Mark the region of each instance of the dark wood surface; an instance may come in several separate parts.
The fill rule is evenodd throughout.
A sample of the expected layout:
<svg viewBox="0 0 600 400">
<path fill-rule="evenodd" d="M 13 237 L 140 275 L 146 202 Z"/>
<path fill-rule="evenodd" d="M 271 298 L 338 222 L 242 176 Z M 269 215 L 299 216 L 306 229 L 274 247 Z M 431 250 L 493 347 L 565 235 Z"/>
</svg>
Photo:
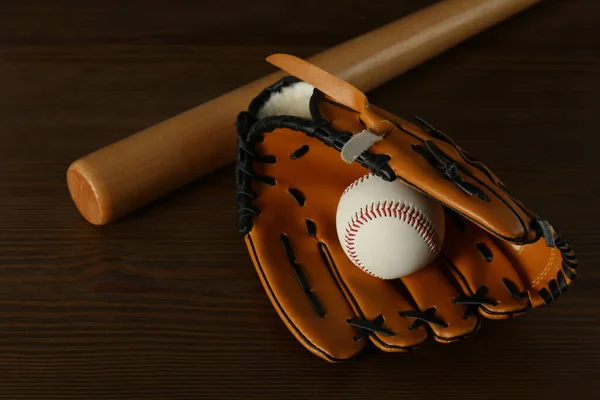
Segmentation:
<svg viewBox="0 0 600 400">
<path fill-rule="evenodd" d="M 421 114 L 446 131 L 474 155 L 486 161 L 526 204 L 555 223 L 573 243 L 581 262 L 580 277 L 560 301 L 515 320 L 486 323 L 475 338 L 452 346 L 432 343 L 410 354 L 387 355 L 371 349 L 354 361 L 333 365 L 318 359 L 298 344 L 280 321 L 264 293 L 237 230 L 232 167 L 227 167 L 116 223 L 100 228 L 85 223 L 71 203 L 63 175 L 72 160 L 271 71 L 263 57 L 277 51 L 306 56 L 405 15 L 433 1 L 402 0 L 306 2 L 288 1 L 60 1 L 27 0 L 3 3 L 0 15 L 0 361 L 0 399 L 185 399 L 208 398 L 307 399 L 311 398 L 382 399 L 575 399 L 600 397 L 600 211 L 600 28 L 600 3 L 595 0 L 546 1 L 369 94 L 372 102 L 406 118 Z"/>
</svg>

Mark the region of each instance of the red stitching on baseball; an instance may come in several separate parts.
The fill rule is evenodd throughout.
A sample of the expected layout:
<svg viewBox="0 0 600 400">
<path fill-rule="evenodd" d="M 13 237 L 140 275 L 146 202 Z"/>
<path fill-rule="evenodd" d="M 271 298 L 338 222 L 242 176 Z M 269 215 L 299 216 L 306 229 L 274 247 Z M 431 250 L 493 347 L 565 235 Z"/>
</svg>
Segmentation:
<svg viewBox="0 0 600 400">
<path fill-rule="evenodd" d="M 342 195 L 345 194 L 353 188 L 357 186 L 358 184 L 362 183 L 367 180 L 371 177 L 375 175 L 372 174 L 368 174 L 358 179 L 349 185 L 344 191 Z"/>
<path fill-rule="evenodd" d="M 398 202 L 389 202 L 385 201 L 384 203 L 378 202 L 375 210 L 375 203 L 362 208 L 353 215 L 346 228 L 345 240 L 347 253 L 354 263 L 366 272 L 376 277 L 380 277 L 362 265 L 358 256 L 355 251 L 355 236 L 361 226 L 370 221 L 380 218 L 393 218 L 400 219 L 405 222 L 409 219 L 408 224 L 412 226 L 423 239 L 431 252 L 437 252 L 440 246 L 437 233 L 431 221 L 424 216 L 420 211 L 409 205 Z M 344 192 L 345 193 L 351 188 L 362 182 L 372 175 L 368 175 L 359 179 Z"/>
</svg>

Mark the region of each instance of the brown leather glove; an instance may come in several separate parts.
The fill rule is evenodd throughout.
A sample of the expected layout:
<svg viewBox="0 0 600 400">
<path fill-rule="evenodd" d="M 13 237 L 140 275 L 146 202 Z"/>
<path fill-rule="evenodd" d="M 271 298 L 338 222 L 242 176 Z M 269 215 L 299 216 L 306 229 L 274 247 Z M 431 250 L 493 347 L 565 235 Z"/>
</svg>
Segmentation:
<svg viewBox="0 0 600 400">
<path fill-rule="evenodd" d="M 533 213 L 511 195 L 501 181 L 483 164 L 475 160 L 443 133 L 421 121 L 421 128 L 369 104 L 362 93 L 347 83 L 295 57 L 275 54 L 268 60 L 293 75 L 264 90 L 237 119 L 238 145 L 237 185 L 240 227 L 262 283 L 275 308 L 288 328 L 307 349 L 330 362 L 348 359 L 359 353 L 369 340 L 385 352 L 401 352 L 420 347 L 431 334 L 438 342 L 453 342 L 474 334 L 479 329 L 481 317 L 503 319 L 522 314 L 528 309 L 549 303 L 564 293 L 576 275 L 577 260 L 568 243 L 548 222 Z M 344 189 L 369 171 L 389 181 L 397 179 L 432 197 L 446 207 L 445 241 L 440 255 L 426 267 L 401 279 L 389 281 L 378 279 L 360 270 L 346 256 L 338 240 L 335 220 L 337 204 Z M 354 137 L 365 129 L 382 139 L 357 152 Z"/>
</svg>

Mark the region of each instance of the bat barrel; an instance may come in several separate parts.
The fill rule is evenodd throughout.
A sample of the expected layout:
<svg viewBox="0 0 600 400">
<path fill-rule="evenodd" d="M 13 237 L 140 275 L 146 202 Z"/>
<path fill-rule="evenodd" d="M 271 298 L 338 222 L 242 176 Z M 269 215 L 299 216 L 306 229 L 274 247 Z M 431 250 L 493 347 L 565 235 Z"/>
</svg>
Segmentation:
<svg viewBox="0 0 600 400">
<path fill-rule="evenodd" d="M 67 182 L 72 198 L 81 214 L 92 224 L 102 225 L 119 218 L 178 188 L 183 186 L 233 161 L 236 154 L 235 128 L 233 124 L 238 113 L 246 108 L 253 97 L 263 89 L 285 74 L 278 72 L 232 91 L 201 105 L 87 155 L 75 161 L 67 170 Z"/>
<path fill-rule="evenodd" d="M 283 76 L 283 72 L 277 72 L 234 90 L 217 98 L 85 156 L 71 164 L 67 172 L 67 183 L 73 200 L 81 214 L 92 224 L 102 225 L 124 216 L 162 196 L 199 178 L 233 161 L 236 153 L 235 130 L 233 124 L 238 113 L 246 108 L 252 99 L 264 88 Z M 310 58 L 310 62 L 344 79 L 364 92 L 371 90 L 412 68 L 534 4 L 541 0 L 446 0 L 322 52 Z"/>
</svg>

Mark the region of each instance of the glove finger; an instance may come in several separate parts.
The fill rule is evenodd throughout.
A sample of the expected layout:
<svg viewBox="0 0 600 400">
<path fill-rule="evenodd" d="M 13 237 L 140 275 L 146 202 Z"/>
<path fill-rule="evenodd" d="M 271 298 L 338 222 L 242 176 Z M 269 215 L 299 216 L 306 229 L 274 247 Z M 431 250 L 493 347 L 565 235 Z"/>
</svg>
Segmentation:
<svg viewBox="0 0 600 400">
<path fill-rule="evenodd" d="M 416 313 L 409 310 L 402 310 L 401 315 L 412 321 L 410 329 L 421 326 L 427 326 L 432 332 L 435 339 L 440 342 L 453 342 L 467 337 L 477 332 L 479 328 L 479 318 L 475 315 L 466 315 L 467 306 L 454 303 L 453 299 L 458 298 L 461 294 L 445 274 L 443 268 L 443 260 L 438 258 L 428 266 L 414 273 L 402 278 L 402 282 L 419 309 Z"/>
<path fill-rule="evenodd" d="M 548 247 L 543 238 L 532 244 L 520 246 L 501 242 L 499 245 L 513 262 L 523 280 L 526 291 L 519 287 L 518 296 L 529 296 L 532 307 L 537 307 L 551 302 L 561 296 L 576 277 L 576 271 L 578 264 L 576 256 L 569 243 L 559 233 L 555 233 L 555 247 Z M 513 283 L 506 281 L 507 286 L 512 293 L 518 292 L 512 287 Z"/>
<path fill-rule="evenodd" d="M 346 321 L 355 315 L 323 263 L 316 242 L 309 244 L 293 238 L 285 245 L 282 241 L 278 247 L 275 238 L 267 240 L 259 234 L 251 233 L 245 238 L 260 279 L 273 305 L 285 324 L 300 343 L 313 353 L 330 361 L 340 360 L 354 357 L 365 345 L 354 340 L 356 330 Z"/>
<path fill-rule="evenodd" d="M 403 295 L 395 289 L 393 281 L 386 281 L 368 274 L 353 264 L 346 256 L 335 235 L 335 227 L 331 226 L 325 236 L 329 238 L 327 241 L 328 257 L 333 274 L 337 279 L 358 317 L 350 322 L 358 327 L 362 327 L 357 337 L 362 338 L 368 335 L 372 342 L 383 351 L 390 352 L 403 352 L 420 346 L 429 337 L 425 326 L 419 326 L 412 329 L 413 321 L 404 317 L 399 313 L 403 311 L 417 311 Z"/>
<path fill-rule="evenodd" d="M 386 154 L 391 157 L 389 164 L 396 173 L 399 179 L 436 199 L 445 206 L 460 213 L 484 228 L 501 236 L 514 240 L 533 239 L 536 233 L 529 222 L 531 218 L 511 196 L 497 186 L 500 181 L 493 175 L 488 174 L 489 169 L 465 155 L 464 151 L 442 133 L 434 129 L 428 133 L 405 121 L 373 106 L 375 110 L 395 122 L 398 129 L 387 135 L 386 139 L 375 143 L 370 150 L 376 154 Z"/>
<path fill-rule="evenodd" d="M 524 313 L 529 307 L 529 300 L 525 289 L 525 285 L 512 261 L 505 253 L 504 248 L 499 248 L 497 242 L 489 234 L 479 227 L 448 210 L 446 214 L 446 237 L 442 251 L 442 256 L 446 262 L 446 267 L 456 283 L 461 288 L 463 295 L 456 298 L 454 302 L 460 304 L 465 304 L 467 308 L 465 315 L 472 315 L 478 312 L 485 317 L 493 319 L 502 319 Z"/>
</svg>

